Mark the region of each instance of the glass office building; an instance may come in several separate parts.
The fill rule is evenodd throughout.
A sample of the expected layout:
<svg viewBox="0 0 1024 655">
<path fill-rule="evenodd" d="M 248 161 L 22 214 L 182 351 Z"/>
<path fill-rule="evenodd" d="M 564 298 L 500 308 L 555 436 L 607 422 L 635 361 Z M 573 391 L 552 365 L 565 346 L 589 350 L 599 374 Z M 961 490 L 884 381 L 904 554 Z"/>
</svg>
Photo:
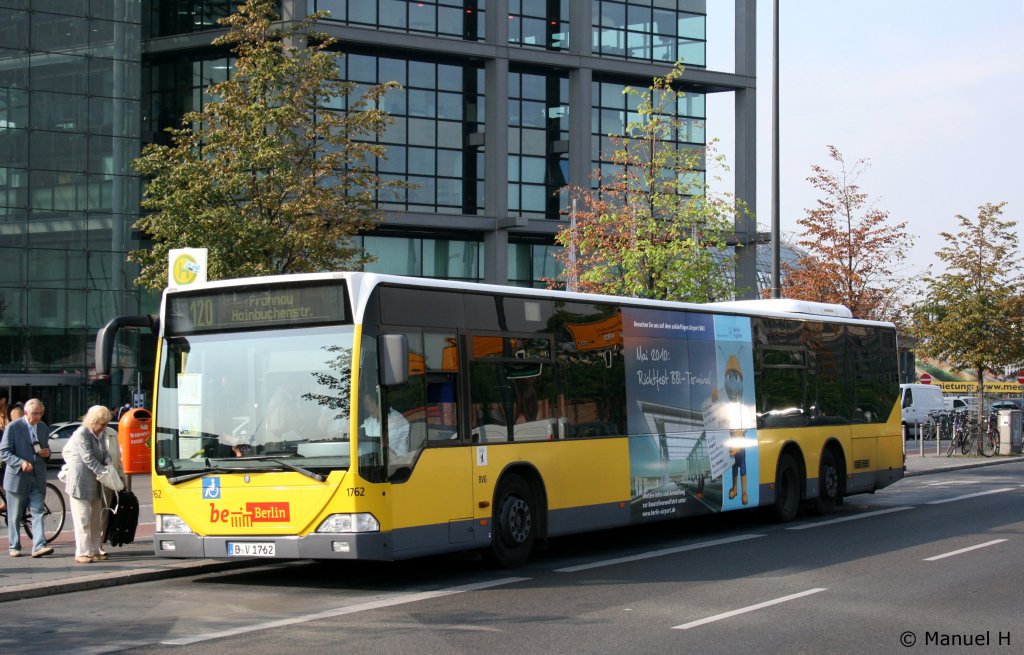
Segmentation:
<svg viewBox="0 0 1024 655">
<path fill-rule="evenodd" d="M 380 176 L 410 183 L 405 192 L 377 199 L 385 217 L 377 230 L 362 237 L 363 248 L 378 258 L 368 271 L 536 286 L 559 273 L 552 255 L 554 235 L 566 220 L 565 184 L 587 186 L 610 133 L 621 132 L 637 107 L 621 92 L 626 85 L 645 87 L 679 58 L 685 62 L 685 97 L 674 109 L 686 127 L 677 136 L 680 146 L 703 148 L 708 94 L 727 93 L 735 97 L 736 150 L 733 165 L 737 195 L 754 207 L 754 0 L 734 0 L 735 72 L 708 69 L 706 0 L 280 0 L 284 20 L 299 19 L 318 9 L 331 13 L 317 28 L 337 38 L 343 77 L 362 84 L 396 80 L 404 89 L 388 94 L 384 105 L 395 121 L 382 137 L 389 157 L 377 163 Z M 49 420 L 68 418 L 92 402 L 125 402 L 135 385 L 149 389 L 149 346 L 144 335 L 123 334 L 112 384 L 90 379 L 95 331 L 112 315 L 153 311 L 155 298 L 132 287 L 135 269 L 125 262 L 125 253 L 141 244 L 131 226 L 138 214 L 139 184 L 129 165 L 145 143 L 164 139 L 163 128 L 177 125 L 183 112 L 201 109 L 207 86 L 231 74 L 230 54 L 209 44 L 223 30 L 216 22 L 240 4 L 232 0 L 0 0 L 0 223 L 4 235 L 0 277 L 0 387 L 20 400 L 30 391 L 59 406 Z M 740 284 L 756 287 L 754 247 L 736 270 Z M 753 243 L 756 226 L 746 220 L 736 226 L 736 242 Z"/>
<path fill-rule="evenodd" d="M 0 391 L 16 402 L 38 395 L 47 406 L 47 421 L 74 419 L 89 402 L 110 402 L 109 382 L 96 382 L 90 374 L 94 334 L 112 315 L 140 308 L 140 292 L 132 286 L 135 273 L 125 262 L 125 252 L 139 246 L 130 228 L 138 213 L 139 184 L 129 165 L 140 149 L 141 87 L 141 3 L 137 0 L 0 0 Z M 136 376 L 133 368 L 118 375 Z"/>
</svg>

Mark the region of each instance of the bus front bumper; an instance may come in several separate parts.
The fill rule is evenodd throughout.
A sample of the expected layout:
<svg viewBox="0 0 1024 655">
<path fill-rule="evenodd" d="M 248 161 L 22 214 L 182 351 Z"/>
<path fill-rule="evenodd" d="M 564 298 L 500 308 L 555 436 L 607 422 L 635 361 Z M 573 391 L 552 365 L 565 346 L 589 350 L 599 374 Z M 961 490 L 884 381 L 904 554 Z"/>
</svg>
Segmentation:
<svg viewBox="0 0 1024 655">
<path fill-rule="evenodd" d="M 194 534 L 164 533 L 154 533 L 154 554 L 159 557 L 232 559 L 237 558 L 298 559 L 341 559 L 388 560 L 392 559 L 388 535 L 380 533 L 316 534 L 283 537 L 275 536 L 202 536 Z"/>
</svg>

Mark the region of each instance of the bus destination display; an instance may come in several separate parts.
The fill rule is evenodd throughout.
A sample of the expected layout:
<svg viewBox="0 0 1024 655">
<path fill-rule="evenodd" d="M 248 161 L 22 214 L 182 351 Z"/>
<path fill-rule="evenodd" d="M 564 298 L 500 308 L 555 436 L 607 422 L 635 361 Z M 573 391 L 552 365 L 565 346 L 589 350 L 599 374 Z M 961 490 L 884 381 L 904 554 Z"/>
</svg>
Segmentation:
<svg viewBox="0 0 1024 655">
<path fill-rule="evenodd" d="M 172 334 L 269 327 L 284 325 L 318 324 L 344 322 L 347 314 L 343 285 L 333 284 L 316 286 L 228 289 L 190 294 L 171 295 L 167 300 L 167 331 Z"/>
</svg>

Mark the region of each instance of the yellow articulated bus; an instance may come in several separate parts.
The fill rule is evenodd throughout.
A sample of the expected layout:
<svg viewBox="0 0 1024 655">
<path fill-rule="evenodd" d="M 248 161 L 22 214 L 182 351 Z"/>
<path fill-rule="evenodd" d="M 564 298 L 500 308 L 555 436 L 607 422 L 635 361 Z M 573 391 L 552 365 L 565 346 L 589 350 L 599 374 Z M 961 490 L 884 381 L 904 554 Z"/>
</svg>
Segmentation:
<svg viewBox="0 0 1024 655">
<path fill-rule="evenodd" d="M 214 282 L 165 292 L 159 317 L 116 317 L 97 335 L 97 369 L 105 374 L 119 328 L 149 326 L 158 336 L 158 365 L 154 384 L 153 479 L 156 555 L 170 557 L 243 557 L 394 560 L 458 550 L 484 549 L 503 567 L 524 563 L 536 543 L 549 537 L 706 513 L 758 507 L 772 507 L 780 520 L 792 520 L 804 506 L 827 513 L 847 495 L 882 489 L 903 477 L 896 333 L 892 324 L 855 320 L 840 306 L 767 300 L 697 305 L 360 273 L 323 273 Z"/>
</svg>

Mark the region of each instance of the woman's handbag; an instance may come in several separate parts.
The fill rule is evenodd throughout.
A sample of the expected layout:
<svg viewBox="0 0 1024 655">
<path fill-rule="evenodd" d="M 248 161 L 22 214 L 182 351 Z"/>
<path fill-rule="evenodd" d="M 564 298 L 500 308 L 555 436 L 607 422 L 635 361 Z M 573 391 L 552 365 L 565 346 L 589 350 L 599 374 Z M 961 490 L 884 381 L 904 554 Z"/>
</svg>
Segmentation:
<svg viewBox="0 0 1024 655">
<path fill-rule="evenodd" d="M 124 485 L 122 480 L 113 464 L 105 464 L 104 471 L 96 477 L 103 486 L 117 492 L 124 489 Z"/>
</svg>

